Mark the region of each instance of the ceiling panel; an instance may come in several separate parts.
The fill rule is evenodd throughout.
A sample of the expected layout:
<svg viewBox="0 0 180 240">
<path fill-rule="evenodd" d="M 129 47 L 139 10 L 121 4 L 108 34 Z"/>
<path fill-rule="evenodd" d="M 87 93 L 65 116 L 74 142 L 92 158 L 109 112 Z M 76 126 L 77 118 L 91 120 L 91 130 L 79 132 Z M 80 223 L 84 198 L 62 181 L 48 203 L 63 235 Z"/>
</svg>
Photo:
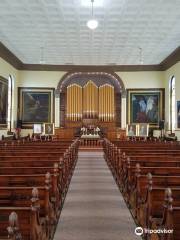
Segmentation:
<svg viewBox="0 0 180 240">
<path fill-rule="evenodd" d="M 80 0 L 1 0 L 0 3 L 0 41 L 18 57 L 23 63 L 38 64 L 41 59 L 47 64 L 62 64 L 71 63 L 77 65 L 93 65 L 116 64 L 128 65 L 131 64 L 140 64 L 141 57 L 139 48 L 142 48 L 142 52 L 143 64 L 158 64 L 180 45 L 180 0 L 174 0 L 170 1 L 164 0 L 99 0 L 95 0 L 94 15 L 99 22 L 99 26 L 95 31 L 89 30 L 86 26 L 86 22 L 91 18 L 91 6 L 87 6 L 88 0 L 84 0 L 86 4 L 82 5 Z"/>
</svg>

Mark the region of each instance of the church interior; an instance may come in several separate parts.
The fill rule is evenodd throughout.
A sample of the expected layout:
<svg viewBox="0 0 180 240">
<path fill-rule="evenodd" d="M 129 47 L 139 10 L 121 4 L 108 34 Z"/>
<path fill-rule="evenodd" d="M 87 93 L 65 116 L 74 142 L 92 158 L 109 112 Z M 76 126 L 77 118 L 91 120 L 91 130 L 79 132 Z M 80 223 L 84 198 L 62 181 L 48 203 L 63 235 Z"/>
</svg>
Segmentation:
<svg viewBox="0 0 180 240">
<path fill-rule="evenodd" d="M 0 240 L 135 240 L 180 240 L 180 91 L 180 1 L 150 0 L 50 0 L 0 0 Z"/>
</svg>

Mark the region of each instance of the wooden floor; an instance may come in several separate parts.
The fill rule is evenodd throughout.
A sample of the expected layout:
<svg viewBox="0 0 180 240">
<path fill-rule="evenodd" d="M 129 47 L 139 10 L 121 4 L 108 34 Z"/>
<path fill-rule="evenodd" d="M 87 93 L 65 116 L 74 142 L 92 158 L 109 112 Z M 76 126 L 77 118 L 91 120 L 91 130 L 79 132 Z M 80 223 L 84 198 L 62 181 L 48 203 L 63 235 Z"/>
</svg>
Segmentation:
<svg viewBox="0 0 180 240">
<path fill-rule="evenodd" d="M 136 227 L 132 218 L 124 202 L 123 198 L 116 185 L 103 157 L 103 151 L 85 152 L 81 152 L 80 150 L 77 164 L 65 202 L 57 228 L 54 238 L 54 240 L 131 240 L 142 239 L 136 236 L 134 232 Z"/>
</svg>

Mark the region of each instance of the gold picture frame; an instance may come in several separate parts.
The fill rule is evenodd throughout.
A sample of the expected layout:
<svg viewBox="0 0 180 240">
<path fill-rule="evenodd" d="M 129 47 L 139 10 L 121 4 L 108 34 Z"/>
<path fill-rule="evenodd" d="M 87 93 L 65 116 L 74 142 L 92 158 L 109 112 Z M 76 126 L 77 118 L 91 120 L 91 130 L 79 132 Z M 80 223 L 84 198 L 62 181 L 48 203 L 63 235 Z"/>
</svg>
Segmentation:
<svg viewBox="0 0 180 240">
<path fill-rule="evenodd" d="M 138 128 L 137 124 L 127 124 L 126 129 L 126 136 L 131 137 L 139 136 L 138 135 Z"/>
<path fill-rule="evenodd" d="M 143 123 L 142 124 L 138 124 L 138 136 L 141 137 L 148 137 L 149 133 L 149 124 Z"/>
<path fill-rule="evenodd" d="M 53 123 L 54 121 L 54 110 L 55 102 L 54 104 L 55 99 L 54 94 L 54 88 L 30 88 L 26 87 L 28 88 L 18 88 L 18 120 L 22 120 L 22 128 L 33 128 L 33 124 Z"/>
<path fill-rule="evenodd" d="M 127 89 L 127 120 L 128 124 L 133 123 L 133 124 L 137 124 L 144 123 L 149 124 L 149 127 L 154 127 L 152 126 L 158 127 L 159 121 L 164 119 L 164 91 L 166 91 L 162 88 L 155 89 L 153 88 L 151 89 Z"/>
<path fill-rule="evenodd" d="M 47 135 L 54 135 L 55 133 L 55 128 L 54 123 L 45 123 L 44 126 L 44 134 Z"/>
</svg>

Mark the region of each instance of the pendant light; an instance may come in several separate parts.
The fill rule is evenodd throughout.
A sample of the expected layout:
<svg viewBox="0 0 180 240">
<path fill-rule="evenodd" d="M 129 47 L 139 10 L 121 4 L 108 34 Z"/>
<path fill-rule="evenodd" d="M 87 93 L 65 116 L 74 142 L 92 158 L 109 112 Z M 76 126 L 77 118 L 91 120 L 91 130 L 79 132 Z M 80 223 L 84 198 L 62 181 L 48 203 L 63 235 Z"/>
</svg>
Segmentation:
<svg viewBox="0 0 180 240">
<path fill-rule="evenodd" d="M 93 6 L 94 0 L 91 0 L 92 6 L 92 17 L 89 21 L 88 19 L 87 26 L 88 28 L 92 30 L 95 30 L 98 26 L 98 21 L 94 18 L 93 13 Z"/>
</svg>

